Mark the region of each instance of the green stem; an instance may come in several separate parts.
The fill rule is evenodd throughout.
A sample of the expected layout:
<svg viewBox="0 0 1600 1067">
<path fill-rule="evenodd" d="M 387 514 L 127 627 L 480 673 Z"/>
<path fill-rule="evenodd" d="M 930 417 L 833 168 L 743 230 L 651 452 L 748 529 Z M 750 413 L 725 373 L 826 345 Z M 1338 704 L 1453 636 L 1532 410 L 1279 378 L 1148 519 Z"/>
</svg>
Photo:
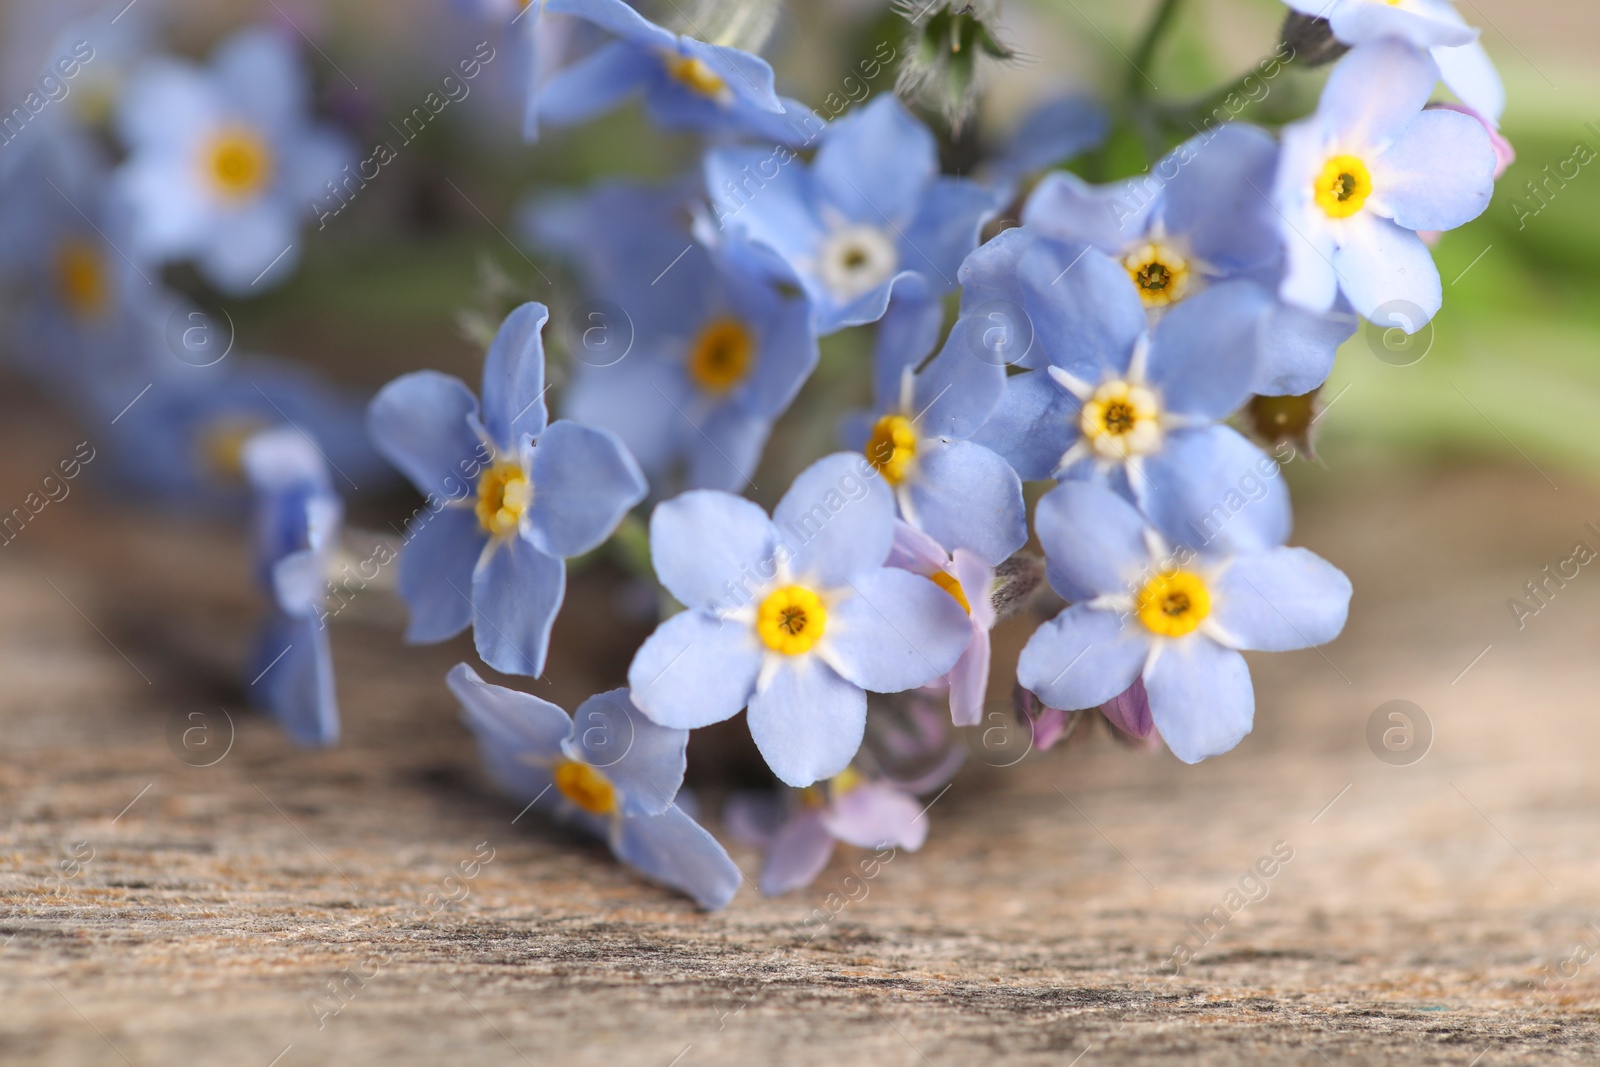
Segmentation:
<svg viewBox="0 0 1600 1067">
<path fill-rule="evenodd" d="M 1132 66 L 1127 81 L 1128 97 L 1136 103 L 1142 101 L 1154 86 L 1145 69 L 1151 66 L 1159 44 L 1171 25 L 1183 0 L 1161 0 L 1137 46 L 1131 61 Z"/>
</svg>

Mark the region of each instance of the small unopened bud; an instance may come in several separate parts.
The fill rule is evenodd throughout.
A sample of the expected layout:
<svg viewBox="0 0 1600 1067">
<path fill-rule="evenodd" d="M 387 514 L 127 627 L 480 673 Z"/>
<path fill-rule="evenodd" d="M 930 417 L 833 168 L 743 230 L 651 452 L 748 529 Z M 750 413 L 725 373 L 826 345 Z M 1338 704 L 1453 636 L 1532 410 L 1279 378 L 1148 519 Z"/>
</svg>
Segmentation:
<svg viewBox="0 0 1600 1067">
<path fill-rule="evenodd" d="M 983 60 L 1011 61 L 1018 53 L 1001 42 L 994 28 L 998 23 L 997 0 L 897 0 L 896 8 L 911 25 L 906 56 L 899 73 L 896 89 L 901 96 L 918 98 L 929 107 L 939 110 L 957 134 L 976 108 Z"/>
<path fill-rule="evenodd" d="M 1349 51 L 1349 46 L 1337 40 L 1327 19 L 1292 11 L 1286 18 L 1281 35 L 1283 42 L 1291 48 L 1297 61 L 1311 67 L 1321 66 L 1337 60 Z"/>
<path fill-rule="evenodd" d="M 1039 557 L 1025 553 L 1017 553 L 997 566 L 990 595 L 997 622 L 1009 617 L 1025 606 L 1032 596 L 1040 587 L 1044 578 L 1044 564 Z"/>
<path fill-rule="evenodd" d="M 1245 411 L 1245 417 L 1250 427 L 1259 438 L 1274 447 L 1288 442 L 1308 457 L 1316 458 L 1310 438 L 1314 423 L 1322 407 L 1317 403 L 1321 387 L 1309 393 L 1296 396 L 1257 396 L 1252 398 Z"/>
<path fill-rule="evenodd" d="M 1030 729 L 1034 749 L 1047 750 L 1067 739 L 1073 734 L 1083 715 L 1083 711 L 1068 711 L 1051 707 L 1045 704 L 1033 693 L 1019 684 L 1015 686 L 1013 695 L 1014 705 L 1019 721 Z"/>
</svg>

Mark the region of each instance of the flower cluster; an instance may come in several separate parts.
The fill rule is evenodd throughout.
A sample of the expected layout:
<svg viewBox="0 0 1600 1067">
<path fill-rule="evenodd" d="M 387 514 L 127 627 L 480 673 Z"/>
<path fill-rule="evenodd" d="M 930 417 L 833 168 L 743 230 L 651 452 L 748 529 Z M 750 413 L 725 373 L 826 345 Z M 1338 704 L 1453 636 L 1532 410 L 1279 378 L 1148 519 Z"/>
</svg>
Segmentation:
<svg viewBox="0 0 1600 1067">
<path fill-rule="evenodd" d="M 177 263 L 220 298 L 251 297 L 294 273 L 304 225 L 355 153 L 314 111 L 310 80 L 287 35 L 258 27 L 223 41 L 204 66 L 154 55 L 125 65 L 109 120 L 57 121 L 0 173 L 0 270 L 18 295 L 18 364 L 115 435 L 118 478 L 133 492 L 253 507 L 258 577 L 271 605 L 246 686 L 297 743 L 331 745 L 340 736 L 327 605 L 350 558 L 342 497 L 393 467 L 424 497 L 393 552 L 411 643 L 439 643 L 471 628 L 478 658 L 503 675 L 545 676 L 574 560 L 605 559 L 660 608 L 610 689 L 567 711 L 457 666 L 447 679 L 492 776 L 508 793 L 604 838 L 621 860 L 711 909 L 727 905 L 743 878 L 683 790 L 690 732 L 743 715 L 754 750 L 786 792 L 730 799 L 729 826 L 768 855 L 760 888 L 780 893 L 816 878 L 836 844 L 916 849 L 927 835 L 925 796 L 954 774 L 960 731 L 988 721 L 996 625 L 1035 623 L 1016 666 L 1016 722 L 1043 749 L 1087 709 L 1100 709 L 1120 732 L 1192 763 L 1230 751 L 1252 730 L 1256 698 L 1242 651 L 1294 651 L 1332 641 L 1344 626 L 1352 588 L 1339 569 L 1290 541 L 1287 479 L 1237 416 L 1256 396 L 1313 398 L 1361 319 L 1417 331 L 1443 304 L 1429 241 L 1484 211 L 1507 148 L 1497 129 L 1503 94 L 1473 31 L 1445 0 L 1292 2 L 1289 42 L 1320 32 L 1334 61 L 1315 112 L 1275 129 L 1231 120 L 1177 142 L 1154 123 L 1144 172 L 1099 184 L 1112 111 L 1075 98 L 1045 100 L 1008 145 L 977 149 L 931 128 L 885 86 L 850 110 L 823 115 L 784 95 L 759 49 L 773 19 L 731 3 L 701 5 L 720 30 L 657 22 L 625 0 L 464 4 L 516 45 L 523 134 L 541 151 L 636 99 L 649 123 L 690 143 L 691 165 L 652 180 L 614 178 L 529 198 L 514 230 L 578 289 L 541 303 L 519 298 L 488 344 L 479 390 L 431 369 L 396 377 L 360 411 L 333 388 L 270 361 L 225 358 L 217 318 L 168 285 Z M 960 124 L 980 94 L 971 55 L 948 60 L 927 42 L 964 43 L 1004 62 L 999 5 L 904 5 L 913 57 L 899 81 Z"/>
</svg>

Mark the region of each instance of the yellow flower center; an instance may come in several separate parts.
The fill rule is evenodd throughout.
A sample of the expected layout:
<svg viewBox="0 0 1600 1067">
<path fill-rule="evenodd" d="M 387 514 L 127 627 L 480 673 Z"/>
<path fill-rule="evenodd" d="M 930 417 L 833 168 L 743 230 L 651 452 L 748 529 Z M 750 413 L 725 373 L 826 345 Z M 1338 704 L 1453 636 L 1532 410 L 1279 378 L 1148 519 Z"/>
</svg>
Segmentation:
<svg viewBox="0 0 1600 1067">
<path fill-rule="evenodd" d="M 228 200 L 247 200 L 257 195 L 271 182 L 274 166 L 270 148 L 261 136 L 247 127 L 235 126 L 223 130 L 211 139 L 204 154 L 204 169 L 213 189 Z"/>
<path fill-rule="evenodd" d="M 722 96 L 727 91 L 727 85 L 704 61 L 696 57 L 669 53 L 663 56 L 664 67 L 671 78 L 693 92 L 703 96 L 714 98 Z"/>
<path fill-rule="evenodd" d="M 533 487 L 522 467 L 518 463 L 501 462 L 486 470 L 479 478 L 476 514 L 484 530 L 494 537 L 508 536 L 517 532 L 521 518 L 531 504 L 533 497 Z"/>
<path fill-rule="evenodd" d="M 1156 451 L 1161 446 L 1160 405 L 1155 395 L 1149 388 L 1120 380 L 1114 380 L 1101 385 L 1089 400 L 1084 403 L 1080 415 L 1080 429 L 1086 441 L 1100 457 L 1112 459 L 1124 459 Z"/>
<path fill-rule="evenodd" d="M 756 347 L 755 338 L 743 324 L 733 318 L 719 318 L 707 323 L 693 344 L 688 355 L 688 372 L 692 380 L 704 391 L 722 394 L 747 378 L 753 366 Z"/>
<path fill-rule="evenodd" d="M 1170 247 L 1152 242 L 1136 249 L 1124 257 L 1123 264 L 1135 284 L 1145 307 L 1166 306 L 1183 298 L 1189 283 L 1189 266 L 1184 257 Z"/>
<path fill-rule="evenodd" d="M 553 772 L 554 783 L 559 792 L 578 807 L 594 815 L 608 815 L 617 810 L 617 798 L 615 789 L 605 776 L 587 764 L 564 759 L 556 765 Z"/>
<path fill-rule="evenodd" d="M 1176 571 L 1156 576 L 1144 586 L 1137 598 L 1136 612 L 1140 621 L 1153 634 L 1170 637 L 1181 637 L 1196 630 L 1211 612 L 1211 599 L 1205 581 L 1190 571 Z"/>
<path fill-rule="evenodd" d="M 60 300 L 73 315 L 80 319 L 96 319 L 108 308 L 110 292 L 105 259 L 100 248 L 87 240 L 74 238 L 64 242 L 57 252 L 54 264 L 54 281 Z"/>
<path fill-rule="evenodd" d="M 1314 182 L 1314 196 L 1316 202 L 1330 218 L 1341 219 L 1350 217 L 1360 211 L 1373 191 L 1371 172 L 1360 159 L 1349 155 L 1339 155 L 1329 159 Z"/>
<path fill-rule="evenodd" d="M 964 589 L 960 582 L 953 574 L 941 570 L 929 575 L 930 580 L 943 589 L 970 615 L 972 610 Z"/>
<path fill-rule="evenodd" d="M 900 484 L 908 475 L 917 455 L 917 436 L 912 420 L 900 415 L 885 415 L 877 420 L 864 450 L 865 458 L 892 484 Z"/>
<path fill-rule="evenodd" d="M 821 599 L 814 591 L 802 586 L 792 585 L 777 590 L 767 596 L 758 609 L 757 632 L 768 648 L 787 655 L 796 655 L 809 651 L 824 634 L 827 614 Z"/>
<path fill-rule="evenodd" d="M 221 483 L 232 485 L 242 485 L 245 479 L 242 455 L 244 446 L 251 438 L 272 425 L 263 419 L 246 416 L 222 417 L 202 427 L 195 438 L 195 449 L 203 468 Z"/>
</svg>

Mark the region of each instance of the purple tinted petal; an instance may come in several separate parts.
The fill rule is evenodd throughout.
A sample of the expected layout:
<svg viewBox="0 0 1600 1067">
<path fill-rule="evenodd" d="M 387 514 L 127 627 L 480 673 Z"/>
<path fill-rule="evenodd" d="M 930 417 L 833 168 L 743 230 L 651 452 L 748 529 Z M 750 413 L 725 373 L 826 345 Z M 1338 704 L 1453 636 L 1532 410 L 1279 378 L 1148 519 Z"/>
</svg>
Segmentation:
<svg viewBox="0 0 1600 1067">
<path fill-rule="evenodd" d="M 835 838 L 862 848 L 881 849 L 892 846 L 913 851 L 919 849 L 926 839 L 928 824 L 921 805 L 914 797 L 889 786 L 873 782 L 864 782 L 844 791 L 822 809 L 821 822 Z"/>
<path fill-rule="evenodd" d="M 792 816 L 781 828 L 770 844 L 760 880 L 760 888 L 765 895 L 774 896 L 811 884 L 826 866 L 834 851 L 835 839 L 823 825 L 818 808 L 803 808 Z"/>
</svg>

